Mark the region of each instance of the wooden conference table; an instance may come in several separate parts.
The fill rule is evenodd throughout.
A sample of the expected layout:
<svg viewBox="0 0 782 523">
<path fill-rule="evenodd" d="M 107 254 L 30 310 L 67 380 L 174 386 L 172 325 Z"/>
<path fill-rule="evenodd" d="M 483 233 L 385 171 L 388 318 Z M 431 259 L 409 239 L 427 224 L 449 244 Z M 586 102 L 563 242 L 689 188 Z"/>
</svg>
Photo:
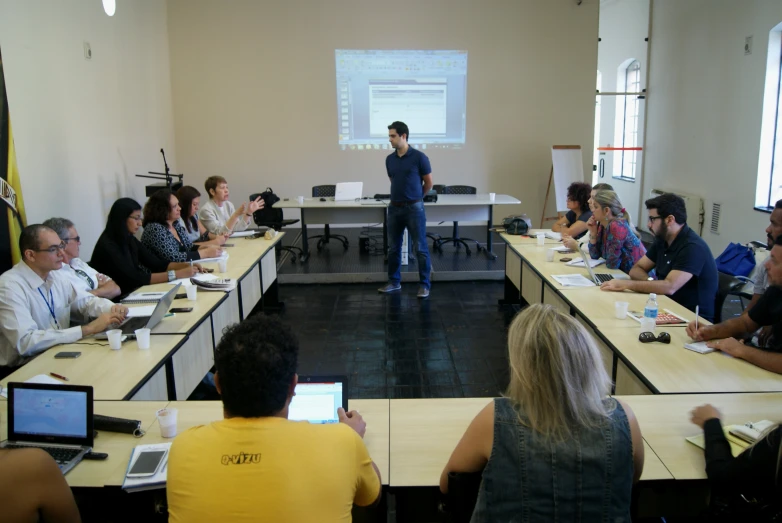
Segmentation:
<svg viewBox="0 0 782 523">
<path fill-rule="evenodd" d="M 215 346 L 219 343 L 224 328 L 245 318 L 261 302 L 263 307 L 277 305 L 276 263 L 274 246 L 283 237 L 281 233 L 271 240 L 236 237 L 229 240 L 235 246 L 227 248 L 229 255 L 226 274 L 217 274 L 217 263 L 205 263 L 204 267 L 215 268 L 215 275 L 237 281 L 236 289 L 229 292 L 199 290 L 196 301 L 175 300 L 172 307 L 192 307 L 193 311 L 164 318 L 152 331 L 150 350 L 140 350 L 135 340 L 124 341 L 121 351 L 109 350 L 108 341 L 86 338 L 72 344 L 60 345 L 47 350 L 2 381 L 2 387 L 10 381 L 25 381 L 37 375 L 55 373 L 68 377 L 68 384 L 93 386 L 95 400 L 185 400 L 213 365 Z M 141 287 L 138 292 L 171 290 L 169 283 Z M 81 356 L 75 359 L 55 359 L 56 354 L 64 351 L 81 351 Z"/>
<path fill-rule="evenodd" d="M 628 301 L 630 310 L 641 311 L 649 295 L 626 291 L 621 293 L 601 291 L 597 286 L 583 287 L 565 287 L 555 280 L 554 275 L 581 274 L 588 278 L 586 268 L 570 267 L 559 261 L 562 255 L 556 254 L 553 262 L 546 261 L 546 251 L 554 245 L 538 246 L 536 239 L 501 234 L 506 243 L 506 302 L 518 302 L 520 297 L 528 303 L 543 303 L 550 304 L 575 317 L 592 333 L 601 351 L 606 369 L 614 381 L 616 394 L 649 394 L 778 392 L 782 391 L 782 376 L 719 352 L 700 354 L 683 348 L 684 344 L 691 341 L 686 334 L 685 326 L 659 326 L 656 332 L 667 331 L 672 337 L 671 344 L 653 343 L 641 343 L 638 339 L 640 324 L 631 318 L 620 320 L 615 318 L 615 302 Z M 658 299 L 658 305 L 689 321 L 694 321 L 695 314 L 662 294 Z M 608 269 L 602 265 L 595 268 L 595 272 L 621 274 L 621 271 Z M 578 255 L 569 254 L 565 256 L 575 259 Z"/>
<path fill-rule="evenodd" d="M 302 246 L 303 254 L 300 259 L 303 263 L 309 256 L 307 229 L 308 224 L 329 224 L 382 223 L 384 227 L 384 250 L 387 249 L 385 229 L 387 208 L 391 203 L 387 200 L 364 199 L 357 201 L 335 201 L 333 197 L 320 202 L 320 198 L 305 198 L 302 204 L 296 198 L 284 199 L 274 204 L 276 208 L 300 209 L 301 213 Z M 482 221 L 487 223 L 487 233 L 486 254 L 493 259 L 497 259 L 492 249 L 491 234 L 493 219 L 493 206 L 498 205 L 520 204 L 519 200 L 511 196 L 498 194 L 491 201 L 488 194 L 460 195 L 445 195 L 438 195 L 438 202 L 424 202 L 427 222 L 456 221 Z"/>
</svg>

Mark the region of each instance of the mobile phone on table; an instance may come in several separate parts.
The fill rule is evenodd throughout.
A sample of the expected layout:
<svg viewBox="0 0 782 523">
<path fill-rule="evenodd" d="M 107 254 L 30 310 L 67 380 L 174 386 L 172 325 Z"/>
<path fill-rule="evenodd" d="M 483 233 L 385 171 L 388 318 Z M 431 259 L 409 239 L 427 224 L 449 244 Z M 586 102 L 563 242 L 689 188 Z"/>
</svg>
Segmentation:
<svg viewBox="0 0 782 523">
<path fill-rule="evenodd" d="M 193 311 L 193 307 L 177 307 L 176 308 L 172 308 L 168 311 L 170 312 L 175 313 L 188 313 Z"/>
<path fill-rule="evenodd" d="M 187 298 L 187 293 L 179 293 L 175 295 L 175 299 L 182 299 Z"/>
<path fill-rule="evenodd" d="M 56 354 L 55 354 L 54 358 L 57 359 L 71 359 L 78 358 L 81 354 L 81 352 L 73 352 L 63 351 L 65 352 L 60 352 Z"/>
<path fill-rule="evenodd" d="M 146 477 L 154 475 L 156 473 L 167 454 L 167 450 L 150 450 L 141 452 L 136 459 L 127 474 L 128 478 Z"/>
</svg>

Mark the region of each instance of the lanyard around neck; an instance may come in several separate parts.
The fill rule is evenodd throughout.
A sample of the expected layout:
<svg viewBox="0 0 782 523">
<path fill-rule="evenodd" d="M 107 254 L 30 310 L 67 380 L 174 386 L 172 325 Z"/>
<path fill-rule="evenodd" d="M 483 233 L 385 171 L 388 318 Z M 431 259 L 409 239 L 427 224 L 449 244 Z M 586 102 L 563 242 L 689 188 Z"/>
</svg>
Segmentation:
<svg viewBox="0 0 782 523">
<path fill-rule="evenodd" d="M 49 295 L 50 301 L 46 299 L 44 294 L 39 287 L 38 290 L 39 293 L 46 304 L 52 318 L 57 328 L 60 329 L 60 326 L 55 314 L 55 304 L 51 288 L 49 290 Z"/>
</svg>

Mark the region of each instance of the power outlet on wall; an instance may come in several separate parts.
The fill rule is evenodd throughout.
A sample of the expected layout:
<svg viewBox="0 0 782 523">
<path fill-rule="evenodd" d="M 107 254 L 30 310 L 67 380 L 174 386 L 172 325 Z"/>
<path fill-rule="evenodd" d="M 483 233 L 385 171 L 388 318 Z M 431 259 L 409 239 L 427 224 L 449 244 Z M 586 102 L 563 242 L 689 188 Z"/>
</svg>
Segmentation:
<svg viewBox="0 0 782 523">
<path fill-rule="evenodd" d="M 745 37 L 744 52 L 745 55 L 751 55 L 752 53 L 753 35 Z"/>
<path fill-rule="evenodd" d="M 85 60 L 91 60 L 92 56 L 92 52 L 90 43 L 85 41 L 83 44 L 84 56 Z"/>
</svg>

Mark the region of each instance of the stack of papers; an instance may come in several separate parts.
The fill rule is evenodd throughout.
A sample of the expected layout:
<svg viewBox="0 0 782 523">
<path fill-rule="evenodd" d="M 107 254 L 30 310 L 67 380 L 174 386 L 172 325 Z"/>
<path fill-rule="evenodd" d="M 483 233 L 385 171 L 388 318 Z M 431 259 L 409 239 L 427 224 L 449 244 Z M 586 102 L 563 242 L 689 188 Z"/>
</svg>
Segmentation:
<svg viewBox="0 0 782 523">
<path fill-rule="evenodd" d="M 167 292 L 140 292 L 132 293 L 120 302 L 124 304 L 145 303 L 156 303 L 164 297 Z"/>
<path fill-rule="evenodd" d="M 590 280 L 579 274 L 568 274 L 566 275 L 552 275 L 551 277 L 555 279 L 559 283 L 564 286 L 581 287 L 592 287 L 596 285 Z"/>
<path fill-rule="evenodd" d="M 160 466 L 155 474 L 151 476 L 138 478 L 125 478 L 122 489 L 128 492 L 137 492 L 149 490 L 165 488 L 167 479 L 167 473 L 168 451 L 164 463 Z M 170 451 L 171 443 L 156 444 L 140 445 L 135 447 L 131 455 L 126 472 L 126 475 L 142 451 L 163 450 Z"/>
<path fill-rule="evenodd" d="M 547 231 L 546 233 L 545 231 L 545 237 L 556 240 L 561 241 L 561 233 L 551 231 Z"/>
<path fill-rule="evenodd" d="M 689 343 L 684 345 L 684 349 L 685 348 L 701 354 L 705 354 L 710 353 L 715 351 L 715 349 L 708 347 L 704 341 L 699 342 L 695 342 Z"/>
<path fill-rule="evenodd" d="M 246 237 L 253 236 L 261 231 L 257 230 L 244 230 L 246 231 L 235 232 L 230 235 L 231 238 L 242 237 Z"/>
<path fill-rule="evenodd" d="M 581 258 L 579 258 L 566 263 L 567 266 L 585 267 L 584 260 Z M 606 262 L 601 258 L 597 259 L 589 259 L 589 265 L 593 268 Z"/>
<path fill-rule="evenodd" d="M 39 374 L 25 381 L 25 383 L 50 384 L 57 385 L 62 385 L 63 382 L 44 374 Z M 8 389 L 3 387 L 0 391 L 0 396 L 7 398 L 8 396 Z"/>
</svg>

